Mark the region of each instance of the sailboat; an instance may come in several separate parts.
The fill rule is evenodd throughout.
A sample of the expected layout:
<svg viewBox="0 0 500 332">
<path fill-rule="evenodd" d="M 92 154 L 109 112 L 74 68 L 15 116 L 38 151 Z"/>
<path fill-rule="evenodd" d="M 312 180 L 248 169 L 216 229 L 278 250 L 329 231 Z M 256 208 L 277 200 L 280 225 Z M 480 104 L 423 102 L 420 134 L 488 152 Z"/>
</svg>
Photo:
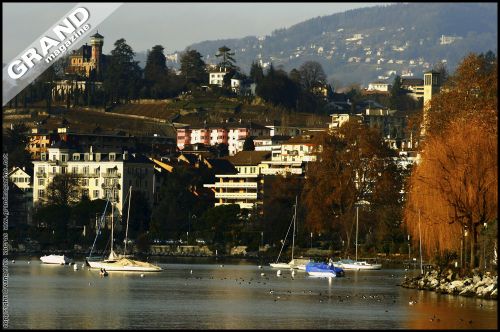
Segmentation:
<svg viewBox="0 0 500 332">
<path fill-rule="evenodd" d="M 158 266 L 150 263 L 132 259 L 131 260 L 130 255 L 126 255 L 126 247 L 128 240 L 128 227 L 130 211 L 132 186 L 129 187 L 129 200 L 127 217 L 127 221 L 125 241 L 124 255 L 118 255 L 113 251 L 114 221 L 114 204 L 112 204 L 111 223 L 111 248 L 109 258 L 102 260 L 94 260 L 88 257 L 86 261 L 89 266 L 94 269 L 99 269 L 104 272 L 109 271 L 139 272 L 158 272 L 163 270 Z M 99 234 L 99 229 L 96 236 Z"/>
<path fill-rule="evenodd" d="M 356 206 L 356 231 L 355 254 L 355 260 L 347 259 L 340 260 L 334 264 L 346 270 L 378 270 L 382 268 L 382 264 L 375 264 L 369 263 L 365 261 L 358 261 L 358 231 L 359 211 L 358 213 L 359 206 Z"/>
<path fill-rule="evenodd" d="M 306 264 L 310 262 L 310 259 L 300 258 L 294 258 L 294 243 L 296 228 L 296 224 L 297 202 L 297 195 L 294 208 L 294 213 L 293 217 L 286 234 L 279 254 L 277 259 L 275 263 L 270 263 L 270 266 L 274 268 L 288 268 L 304 270 L 306 269 Z M 292 244 L 291 261 L 287 263 L 283 262 L 279 262 L 280 257 L 288 236 L 292 223 L 293 225 Z"/>
</svg>

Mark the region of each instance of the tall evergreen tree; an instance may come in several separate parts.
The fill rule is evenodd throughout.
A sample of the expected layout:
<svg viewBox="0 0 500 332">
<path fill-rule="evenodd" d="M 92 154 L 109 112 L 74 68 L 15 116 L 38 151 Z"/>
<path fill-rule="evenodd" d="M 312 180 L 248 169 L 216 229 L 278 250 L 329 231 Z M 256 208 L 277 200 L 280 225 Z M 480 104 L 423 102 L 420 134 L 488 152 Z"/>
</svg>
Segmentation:
<svg viewBox="0 0 500 332">
<path fill-rule="evenodd" d="M 137 61 L 134 61 L 134 53 L 131 47 L 127 44 L 125 39 L 121 38 L 114 43 L 115 48 L 111 51 L 111 55 L 109 57 L 109 62 L 106 68 L 105 78 L 103 83 L 106 94 L 111 102 L 126 102 L 133 98 L 137 98 L 141 81 L 142 73 Z"/>
<path fill-rule="evenodd" d="M 200 84 L 207 83 L 208 79 L 208 75 L 205 68 L 206 66 L 205 62 L 202 60 L 202 56 L 199 52 L 195 50 L 188 49 L 181 55 L 180 59 L 181 67 L 180 66 L 181 76 L 184 80 L 184 84 Z"/>
<path fill-rule="evenodd" d="M 218 49 L 219 53 L 215 56 L 219 58 L 222 57 L 222 61 L 219 62 L 218 65 L 219 66 L 225 70 L 228 69 L 235 69 L 236 67 L 235 62 L 236 62 L 234 58 L 232 56 L 236 54 L 233 52 L 229 52 L 232 50 L 226 46 L 223 46 Z"/>
<path fill-rule="evenodd" d="M 160 98 L 164 97 L 168 70 L 166 64 L 166 58 L 163 53 L 164 49 L 162 45 L 155 45 L 148 53 L 146 64 L 144 71 L 144 78 L 148 96 L 154 98 Z"/>
<path fill-rule="evenodd" d="M 257 84 L 261 81 L 264 76 L 263 70 L 262 66 L 258 63 L 253 61 L 250 70 L 250 78 Z"/>
</svg>

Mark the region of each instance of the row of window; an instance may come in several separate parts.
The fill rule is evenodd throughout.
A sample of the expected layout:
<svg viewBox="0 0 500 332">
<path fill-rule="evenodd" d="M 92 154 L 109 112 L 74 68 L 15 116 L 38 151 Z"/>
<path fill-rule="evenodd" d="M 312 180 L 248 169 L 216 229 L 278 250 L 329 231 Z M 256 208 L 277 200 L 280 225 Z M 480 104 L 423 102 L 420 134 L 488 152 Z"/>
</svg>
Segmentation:
<svg viewBox="0 0 500 332">
<path fill-rule="evenodd" d="M 16 177 L 12 178 L 12 180 L 14 183 L 27 183 L 29 182 L 29 178 L 27 177 Z"/>
</svg>

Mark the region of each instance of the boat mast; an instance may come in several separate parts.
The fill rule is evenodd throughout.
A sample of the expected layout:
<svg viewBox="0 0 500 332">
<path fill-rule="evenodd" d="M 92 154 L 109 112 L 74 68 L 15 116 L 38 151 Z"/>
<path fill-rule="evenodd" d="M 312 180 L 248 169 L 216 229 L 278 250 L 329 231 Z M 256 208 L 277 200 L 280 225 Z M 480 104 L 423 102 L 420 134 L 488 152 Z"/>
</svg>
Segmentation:
<svg viewBox="0 0 500 332">
<path fill-rule="evenodd" d="M 125 236 L 125 240 L 124 255 L 126 255 L 127 244 L 128 240 L 128 234 L 129 216 L 130 210 L 131 198 L 132 186 L 130 186 L 129 189 L 129 200 L 127 216 L 126 232 Z"/>
<path fill-rule="evenodd" d="M 296 227 L 296 219 L 297 201 L 297 197 L 296 195 L 295 207 L 293 221 L 294 228 L 293 228 L 292 245 L 292 251 L 291 258 L 293 261 L 294 257 L 294 243 Z"/>
</svg>

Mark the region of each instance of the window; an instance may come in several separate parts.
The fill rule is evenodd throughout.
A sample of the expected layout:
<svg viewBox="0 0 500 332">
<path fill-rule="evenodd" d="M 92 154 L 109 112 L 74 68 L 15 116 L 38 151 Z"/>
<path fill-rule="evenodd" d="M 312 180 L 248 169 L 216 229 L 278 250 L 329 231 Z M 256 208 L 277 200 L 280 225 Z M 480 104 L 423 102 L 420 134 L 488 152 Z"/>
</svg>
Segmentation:
<svg viewBox="0 0 500 332">
<path fill-rule="evenodd" d="M 67 167 L 61 167 L 61 172 L 62 174 L 66 174 L 67 172 Z"/>
<path fill-rule="evenodd" d="M 72 168 L 72 172 L 73 174 L 77 174 L 78 172 L 78 167 L 74 166 Z"/>
<path fill-rule="evenodd" d="M 67 160 L 67 155 L 65 154 L 61 154 L 61 160 L 62 162 L 66 162 Z"/>
<path fill-rule="evenodd" d="M 82 192 L 82 197 L 89 197 L 89 190 L 87 189 L 83 189 Z"/>
<path fill-rule="evenodd" d="M 75 161 L 79 161 L 80 159 L 80 155 L 78 154 L 74 154 L 73 157 L 74 162 Z"/>
<path fill-rule="evenodd" d="M 89 179 L 84 178 L 83 180 L 82 178 L 82 185 L 84 186 L 88 186 L 89 184 Z"/>
<path fill-rule="evenodd" d="M 93 197 L 97 199 L 98 197 L 99 199 L 99 190 L 94 190 L 93 193 Z"/>
<path fill-rule="evenodd" d="M 38 185 L 43 186 L 44 184 L 44 179 L 42 178 L 43 179 L 38 179 Z"/>
<path fill-rule="evenodd" d="M 38 191 L 38 195 L 39 197 L 43 197 L 45 192 L 43 189 L 39 189 Z"/>
<path fill-rule="evenodd" d="M 90 167 L 87 166 L 83 167 L 83 173 L 84 175 L 88 175 L 89 173 L 89 168 Z"/>
<path fill-rule="evenodd" d="M 95 186 L 98 186 L 98 179 L 95 179 Z"/>
</svg>

